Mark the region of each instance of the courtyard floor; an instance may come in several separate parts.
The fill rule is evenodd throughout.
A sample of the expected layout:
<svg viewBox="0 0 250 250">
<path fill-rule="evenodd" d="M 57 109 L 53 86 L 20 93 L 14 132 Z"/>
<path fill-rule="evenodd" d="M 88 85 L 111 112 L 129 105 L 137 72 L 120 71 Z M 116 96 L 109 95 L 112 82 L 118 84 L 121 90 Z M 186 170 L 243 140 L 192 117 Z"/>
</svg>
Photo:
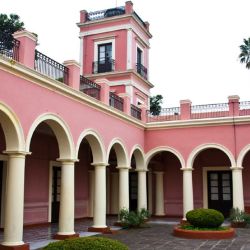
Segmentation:
<svg viewBox="0 0 250 250">
<path fill-rule="evenodd" d="M 227 240 L 192 240 L 177 238 L 172 235 L 173 225 L 177 224 L 178 219 L 162 219 L 152 221 L 147 224 L 147 227 L 139 229 L 122 230 L 118 230 L 116 234 L 110 235 L 98 235 L 101 237 L 106 237 L 119 240 L 127 245 L 132 250 L 152 250 L 156 249 L 163 250 L 173 250 L 177 249 L 181 250 L 198 249 L 203 250 L 207 249 L 220 250 L 224 249 L 231 250 L 250 250 L 250 228 L 241 229 L 237 229 L 237 235 L 235 238 Z M 49 226 L 31 227 L 29 228 L 25 227 L 24 232 L 24 241 L 30 244 L 30 249 L 39 249 L 43 246 L 47 245 L 52 239 L 52 236 L 58 231 L 58 227 L 55 223 Z M 75 221 L 75 231 L 82 236 L 94 235 L 94 233 L 88 233 L 87 228 L 92 225 L 92 219 L 85 219 Z M 109 217 L 107 221 L 107 225 L 111 225 L 116 221 L 116 217 Z M 2 242 L 3 232 L 0 232 L 0 239 Z"/>
</svg>

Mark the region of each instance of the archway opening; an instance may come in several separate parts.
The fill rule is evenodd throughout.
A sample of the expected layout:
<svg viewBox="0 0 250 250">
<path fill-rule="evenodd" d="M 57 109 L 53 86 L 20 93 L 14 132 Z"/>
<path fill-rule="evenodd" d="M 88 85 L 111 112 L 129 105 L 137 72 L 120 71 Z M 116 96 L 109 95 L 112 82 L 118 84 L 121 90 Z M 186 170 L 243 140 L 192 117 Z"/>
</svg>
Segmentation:
<svg viewBox="0 0 250 250">
<path fill-rule="evenodd" d="M 129 172 L 129 210 L 132 211 L 137 211 L 138 209 L 138 172 L 136 172 L 137 164 L 136 158 L 134 153 L 131 158 L 131 162 L 130 166 L 131 168 Z"/>
<path fill-rule="evenodd" d="M 60 156 L 58 141 L 51 127 L 45 122 L 41 122 L 35 129 L 31 137 L 30 148 L 31 155 L 26 157 L 25 176 L 24 210 L 24 224 L 35 224 L 49 222 L 57 223 L 59 219 L 60 198 L 61 190 L 61 163 L 56 161 Z"/>
<path fill-rule="evenodd" d="M 228 217 L 233 204 L 232 179 L 232 174 L 230 169 L 231 165 L 230 159 L 226 153 L 219 149 L 213 148 L 209 148 L 203 150 L 197 154 L 194 160 L 193 165 L 194 170 L 193 173 L 193 179 L 194 201 L 194 207 L 197 208 L 202 207 L 215 209 L 221 211 L 225 217 Z"/>
<path fill-rule="evenodd" d="M 242 173 L 243 181 L 244 201 L 245 209 L 245 211 L 248 213 L 250 213 L 250 189 L 249 185 L 250 175 L 250 149 L 245 155 L 243 159 L 242 165 L 243 169 Z"/>
<path fill-rule="evenodd" d="M 181 217 L 183 212 L 183 208 L 182 204 L 183 200 L 182 175 L 181 168 L 181 163 L 177 156 L 171 152 L 167 151 L 159 151 L 154 154 L 150 160 L 148 164 L 148 206 L 150 211 L 153 215 L 160 216 L 177 217 Z"/>
</svg>

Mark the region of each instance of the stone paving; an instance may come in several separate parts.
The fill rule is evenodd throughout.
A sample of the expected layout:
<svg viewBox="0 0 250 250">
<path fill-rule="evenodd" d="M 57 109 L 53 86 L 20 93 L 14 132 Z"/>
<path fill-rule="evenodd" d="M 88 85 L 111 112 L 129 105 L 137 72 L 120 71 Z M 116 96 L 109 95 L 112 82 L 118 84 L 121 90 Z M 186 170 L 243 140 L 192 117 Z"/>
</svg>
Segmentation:
<svg viewBox="0 0 250 250">
<path fill-rule="evenodd" d="M 208 249 L 219 250 L 225 249 L 230 250 L 250 250 L 250 228 L 241 229 L 237 229 L 237 235 L 235 238 L 226 240 L 192 240 L 177 238 L 172 235 L 173 225 L 177 224 L 178 220 L 173 220 L 166 219 L 162 220 L 150 221 L 145 228 L 125 230 L 119 230 L 116 234 L 110 235 L 98 235 L 101 237 L 107 237 L 118 240 L 126 244 L 130 250 L 189 250 L 193 249 L 202 250 Z M 55 224 L 51 224 L 53 225 L 28 228 L 24 228 L 24 241 L 30 243 L 31 250 L 38 249 L 52 241 L 52 237 L 58 230 L 58 226 Z M 82 236 L 94 235 L 94 233 L 88 233 L 87 228 L 92 225 L 92 219 L 85 219 L 75 221 L 75 231 Z M 107 225 L 112 225 L 116 221 L 116 217 L 109 217 L 107 221 Z M 3 232 L 0 232 L 0 241 L 2 241 L 3 236 Z"/>
</svg>

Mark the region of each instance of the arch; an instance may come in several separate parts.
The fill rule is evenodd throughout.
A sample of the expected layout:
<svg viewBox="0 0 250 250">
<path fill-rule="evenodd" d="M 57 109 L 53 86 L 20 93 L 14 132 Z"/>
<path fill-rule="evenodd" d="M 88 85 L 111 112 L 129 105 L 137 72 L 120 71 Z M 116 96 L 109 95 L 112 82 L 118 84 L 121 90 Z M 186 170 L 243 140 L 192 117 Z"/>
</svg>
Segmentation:
<svg viewBox="0 0 250 250">
<path fill-rule="evenodd" d="M 136 169 L 143 169 L 147 168 L 145 166 L 145 162 L 144 158 L 145 160 L 143 149 L 139 146 L 141 145 L 136 145 L 132 148 L 130 156 L 130 162 L 131 160 L 133 155 L 134 155 L 136 163 Z"/>
<path fill-rule="evenodd" d="M 218 149 L 225 153 L 228 157 L 231 163 L 231 167 L 235 167 L 236 165 L 236 163 L 233 155 L 229 149 L 224 146 L 220 144 L 212 143 L 205 143 L 207 144 L 203 144 L 196 147 L 190 154 L 187 161 L 187 167 L 192 169 L 193 163 L 197 155 L 201 152 L 207 149 Z"/>
<path fill-rule="evenodd" d="M 56 136 L 59 148 L 59 155 L 60 159 L 75 159 L 74 144 L 70 130 L 68 126 L 65 121 L 63 121 L 60 117 L 55 114 L 51 113 L 45 113 L 36 118 L 36 119 L 32 124 L 29 130 L 26 141 L 26 150 L 29 151 L 30 147 L 31 140 L 34 132 L 38 125 L 44 122 L 51 128 L 55 135 Z"/>
<path fill-rule="evenodd" d="M 6 104 L 2 103 L 0 103 L 0 121 L 2 128 L 3 129 L 6 142 L 6 151 L 25 151 L 25 142 L 23 130 L 20 122 L 17 116 Z"/>
<path fill-rule="evenodd" d="M 120 166 L 129 166 L 129 162 L 126 148 L 120 138 L 114 138 L 110 143 L 107 152 L 107 161 L 108 163 L 109 156 L 112 148 L 113 146 L 116 154 L 117 160 L 117 165 Z"/>
<path fill-rule="evenodd" d="M 87 129 L 81 133 L 78 139 L 76 147 L 76 159 L 78 158 L 79 148 L 80 150 L 80 145 L 83 139 L 85 138 L 88 142 L 90 146 L 92 152 L 93 158 L 94 163 L 101 163 L 105 162 L 105 149 L 104 144 L 102 140 L 100 135 L 95 131 L 91 129 Z"/>
<path fill-rule="evenodd" d="M 244 158 L 246 155 L 250 150 L 250 144 L 249 144 L 245 146 L 240 152 L 237 159 L 237 167 L 242 167 L 243 162 Z"/>
<path fill-rule="evenodd" d="M 155 156 L 157 153 L 165 151 L 167 152 L 171 152 L 173 154 L 177 157 L 181 164 L 181 168 L 184 168 L 185 166 L 185 162 L 183 157 L 180 152 L 175 149 L 171 147 L 165 146 L 161 146 L 150 150 L 146 155 L 146 168 L 148 168 L 148 165 L 153 156 Z"/>
</svg>

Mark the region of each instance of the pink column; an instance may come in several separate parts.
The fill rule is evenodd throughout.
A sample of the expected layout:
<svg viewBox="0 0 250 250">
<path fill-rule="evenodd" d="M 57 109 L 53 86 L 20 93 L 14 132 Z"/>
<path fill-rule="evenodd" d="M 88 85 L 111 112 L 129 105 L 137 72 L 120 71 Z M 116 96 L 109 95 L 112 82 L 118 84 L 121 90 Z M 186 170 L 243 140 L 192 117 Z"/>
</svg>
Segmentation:
<svg viewBox="0 0 250 250">
<path fill-rule="evenodd" d="M 126 1 L 125 6 L 125 13 L 128 14 L 132 14 L 133 12 L 133 5 L 132 1 Z"/>
<path fill-rule="evenodd" d="M 147 112 L 148 108 L 144 105 L 139 105 L 139 107 L 141 110 L 141 121 L 145 122 L 146 124 L 147 120 Z"/>
<path fill-rule="evenodd" d="M 18 31 L 13 34 L 14 38 L 20 41 L 19 54 L 19 62 L 30 68 L 34 69 L 35 50 L 37 43 L 37 37 L 33 34 L 29 32 L 26 30 L 20 30 L 22 31 Z"/>
<path fill-rule="evenodd" d="M 228 97 L 229 111 L 229 115 L 232 116 L 239 116 L 240 109 L 239 105 L 239 101 L 240 97 L 237 95 L 233 95 Z"/>
<path fill-rule="evenodd" d="M 104 78 L 105 79 L 99 79 L 95 80 L 96 83 L 101 86 L 100 95 L 100 100 L 104 103 L 108 105 L 109 105 L 109 95 L 110 89 L 109 82 L 108 80 Z"/>
<path fill-rule="evenodd" d="M 80 67 L 79 63 L 74 60 L 68 60 L 63 62 L 64 66 L 66 66 L 69 70 L 68 81 L 68 85 L 73 88 L 77 90 L 79 90 L 80 84 Z"/>
<path fill-rule="evenodd" d="M 181 120 L 187 120 L 191 118 L 191 106 L 192 102 L 189 100 L 181 100 L 180 102 L 180 106 Z"/>
<path fill-rule="evenodd" d="M 124 93 L 120 94 L 118 94 L 119 97 L 123 98 L 124 101 L 123 108 L 124 113 L 129 114 L 127 115 L 131 115 L 131 101 L 130 96 Z"/>
</svg>

